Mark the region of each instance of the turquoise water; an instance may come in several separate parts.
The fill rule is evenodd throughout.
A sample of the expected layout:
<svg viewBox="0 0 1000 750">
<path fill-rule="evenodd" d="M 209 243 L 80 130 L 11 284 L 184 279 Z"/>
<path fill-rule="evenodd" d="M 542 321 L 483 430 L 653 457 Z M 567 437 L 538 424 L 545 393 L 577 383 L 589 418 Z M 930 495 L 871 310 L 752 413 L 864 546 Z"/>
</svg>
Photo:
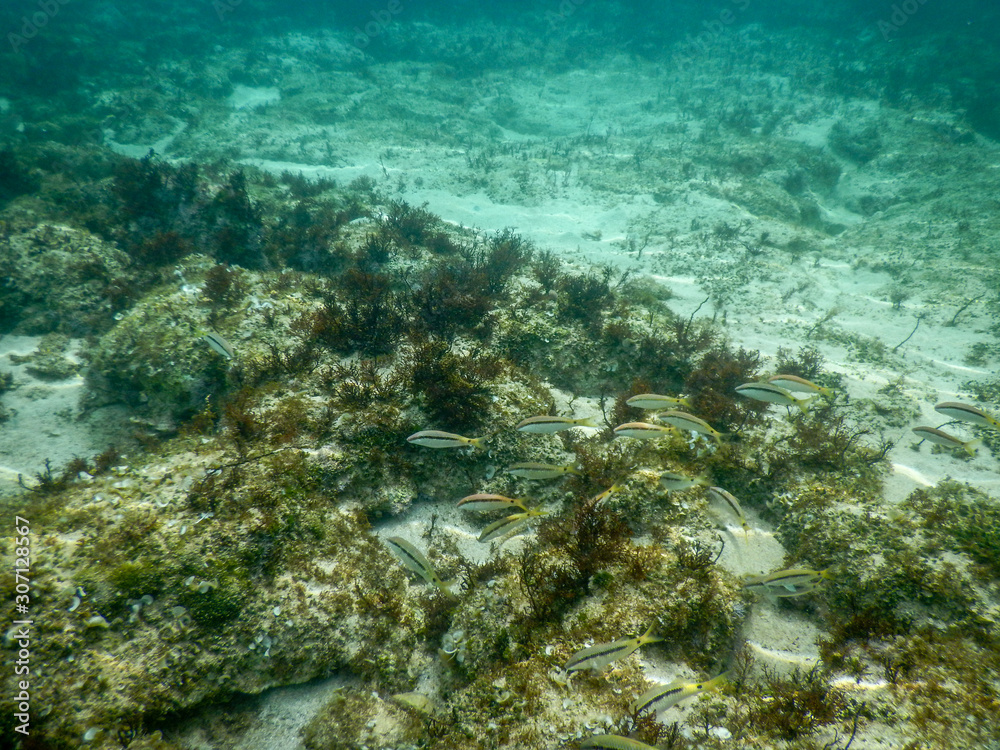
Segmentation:
<svg viewBox="0 0 1000 750">
<path fill-rule="evenodd" d="M 712 3 L 371 3 L 123 2 L 8 2 L 0 12 L 0 493 L 12 533 L 4 536 L 3 746 L 30 748 L 554 748 L 600 747 L 723 748 L 989 748 L 1000 743 L 997 627 L 998 280 L 997 11 L 972 3 L 798 3 L 728 0 Z M 636 714 L 639 695 L 672 683 L 684 700 Z M 680 399 L 657 411 L 626 402 L 649 393 Z M 789 392 L 738 387 L 786 374 Z"/>
</svg>

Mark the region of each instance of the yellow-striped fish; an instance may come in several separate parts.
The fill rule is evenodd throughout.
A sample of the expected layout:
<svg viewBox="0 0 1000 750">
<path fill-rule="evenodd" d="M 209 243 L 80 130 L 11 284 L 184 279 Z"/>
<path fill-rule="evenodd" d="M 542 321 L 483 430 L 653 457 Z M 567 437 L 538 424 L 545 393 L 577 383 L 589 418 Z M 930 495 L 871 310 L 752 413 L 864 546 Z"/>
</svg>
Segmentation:
<svg viewBox="0 0 1000 750">
<path fill-rule="evenodd" d="M 569 474 L 579 475 L 581 472 L 577 469 L 573 463 L 562 465 L 556 465 L 533 462 L 521 462 L 513 464 L 506 469 L 507 473 L 527 479 L 532 480 L 537 480 L 553 478 Z"/>
<path fill-rule="evenodd" d="M 486 512 L 500 510 L 513 510 L 518 509 L 523 511 L 528 510 L 523 500 L 511 498 L 498 494 L 480 493 L 464 497 L 457 503 L 457 507 L 464 510 Z"/>
<path fill-rule="evenodd" d="M 1000 430 L 1000 421 L 986 412 L 976 407 L 966 404 L 955 402 L 943 402 L 934 406 L 935 410 L 955 420 L 966 422 L 989 428 Z"/>
<path fill-rule="evenodd" d="M 927 426 L 918 426 L 911 429 L 912 431 L 923 439 L 935 444 L 951 448 L 962 448 L 971 456 L 975 456 L 978 446 L 982 443 L 982 439 L 975 439 L 968 441 L 963 441 L 957 437 L 939 429 Z"/>
<path fill-rule="evenodd" d="M 408 541 L 399 537 L 387 537 L 385 541 L 391 550 L 401 562 L 406 569 L 417 574 L 426 581 L 436 587 L 448 596 L 455 596 L 448 587 L 440 578 L 427 558 Z"/>
<path fill-rule="evenodd" d="M 591 417 L 582 418 L 578 419 L 558 416 L 543 415 L 527 418 L 518 423 L 515 428 L 518 432 L 536 434 L 550 434 L 580 426 L 594 428 L 598 426 Z"/>
<path fill-rule="evenodd" d="M 596 735 L 581 741 L 579 747 L 584 750 L 657 750 L 654 747 L 640 741 L 617 735 L 603 734 L 601 735 Z"/>
<path fill-rule="evenodd" d="M 768 378 L 767 382 L 793 393 L 821 394 L 826 400 L 832 400 L 834 396 L 830 388 L 820 386 L 806 379 L 790 374 L 778 374 Z"/>
<path fill-rule="evenodd" d="M 707 489 L 710 502 L 718 508 L 726 509 L 737 517 L 748 539 L 750 528 L 739 501 L 730 493 L 724 489 L 716 486 L 712 486 Z"/>
<path fill-rule="evenodd" d="M 616 436 L 627 437 L 639 439 L 653 439 L 665 437 L 671 435 L 674 431 L 671 427 L 641 422 L 632 422 L 619 425 L 612 430 Z"/>
<path fill-rule="evenodd" d="M 221 335 L 213 331 L 204 333 L 202 338 L 211 348 L 226 359 L 232 359 L 236 356 L 232 345 Z"/>
<path fill-rule="evenodd" d="M 795 406 L 806 414 L 806 407 L 816 396 L 803 399 L 796 399 L 791 392 L 779 386 L 765 382 L 763 383 L 748 383 L 740 385 L 734 390 L 741 395 L 760 401 L 785 406 Z"/>
<path fill-rule="evenodd" d="M 703 476 L 695 477 L 689 477 L 679 473 L 668 471 L 662 471 L 659 476 L 659 482 L 661 486 L 668 491 L 677 491 L 689 488 L 697 485 L 704 486 L 708 486 L 709 482 L 707 478 Z"/>
<path fill-rule="evenodd" d="M 609 497 L 613 494 L 624 489 L 624 485 L 615 482 L 611 487 L 588 500 L 587 505 L 592 506 Z"/>
<path fill-rule="evenodd" d="M 791 568 L 760 575 L 748 575 L 744 577 L 744 588 L 764 594 L 770 597 L 787 598 L 800 596 L 810 593 L 823 584 L 824 581 L 833 580 L 833 576 L 829 574 L 829 568 L 819 571 L 806 568 Z"/>
<path fill-rule="evenodd" d="M 501 519 L 488 525 L 481 533 L 477 540 L 480 542 L 487 542 L 507 534 L 513 534 L 520 531 L 534 518 L 545 514 L 545 511 L 537 510 L 526 510 Z"/>
<path fill-rule="evenodd" d="M 632 703 L 631 707 L 633 714 L 639 714 L 646 711 L 657 713 L 661 712 L 686 699 L 720 687 L 728 680 L 728 673 L 724 673 L 709 680 L 701 682 L 686 680 L 678 680 L 665 685 L 658 685 L 646 691 Z"/>
<path fill-rule="evenodd" d="M 635 395 L 629 398 L 625 403 L 632 407 L 650 411 L 669 409 L 679 406 L 691 407 L 691 404 L 686 397 L 673 397 L 656 394 L 645 393 Z"/>
<path fill-rule="evenodd" d="M 570 673 L 587 669 L 597 672 L 602 670 L 613 662 L 631 655 L 635 651 L 644 644 L 662 641 L 661 637 L 650 636 L 654 626 L 651 625 L 643 635 L 632 638 L 620 639 L 610 643 L 599 644 L 580 650 L 573 654 L 565 664 L 564 669 Z"/>
<path fill-rule="evenodd" d="M 682 430 L 692 431 L 701 434 L 707 435 L 713 438 L 716 442 L 721 443 L 722 433 L 712 427 L 706 422 L 700 418 L 682 411 L 672 410 L 657 413 L 656 419 Z"/>
<path fill-rule="evenodd" d="M 469 446 L 480 448 L 484 447 L 486 438 L 469 438 L 461 435 L 437 430 L 422 430 L 407 437 L 407 442 L 412 444 L 430 448 L 458 448 Z"/>
</svg>

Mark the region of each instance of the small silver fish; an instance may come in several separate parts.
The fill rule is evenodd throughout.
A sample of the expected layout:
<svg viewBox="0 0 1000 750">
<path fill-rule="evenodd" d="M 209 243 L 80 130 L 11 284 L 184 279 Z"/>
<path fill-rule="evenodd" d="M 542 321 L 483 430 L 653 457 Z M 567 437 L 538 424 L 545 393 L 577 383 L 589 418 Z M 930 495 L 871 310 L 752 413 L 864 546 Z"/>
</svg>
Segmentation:
<svg viewBox="0 0 1000 750">
<path fill-rule="evenodd" d="M 682 474 L 669 471 L 662 471 L 659 476 L 659 482 L 661 486 L 668 491 L 677 491 L 689 488 L 696 485 L 705 486 L 709 485 L 709 481 L 706 477 L 702 476 L 692 478 Z"/>
<path fill-rule="evenodd" d="M 713 438 L 716 442 L 721 443 L 722 433 L 712 427 L 706 422 L 700 418 L 682 411 L 672 410 L 667 410 L 656 415 L 656 419 L 682 430 L 692 431 L 701 434 L 707 435 Z"/>
<path fill-rule="evenodd" d="M 806 414 L 806 407 L 816 396 L 804 399 L 796 399 L 791 392 L 779 386 L 769 383 L 747 383 L 739 386 L 735 389 L 738 394 L 760 401 L 785 406 L 795 406 Z"/>
<path fill-rule="evenodd" d="M 578 651 L 571 656 L 564 666 L 565 671 L 571 673 L 587 669 L 597 672 L 602 670 L 613 662 L 627 657 L 644 644 L 662 641 L 662 638 L 651 636 L 652 631 L 654 626 L 651 625 L 643 635 L 637 637 L 621 639 L 608 643 L 598 644 Z"/>
<path fill-rule="evenodd" d="M 927 426 L 918 426 L 911 429 L 912 431 L 923 439 L 935 444 L 953 448 L 962 448 L 971 456 L 975 456 L 977 447 L 982 443 L 982 439 L 975 439 L 968 441 L 963 441 L 959 438 L 939 429 Z"/>
<path fill-rule="evenodd" d="M 956 402 L 942 402 L 933 407 L 936 411 L 955 420 L 971 423 L 976 425 L 1000 430 L 1000 421 L 986 412 L 973 406 Z"/>
<path fill-rule="evenodd" d="M 204 334 L 202 338 L 212 349 L 225 358 L 231 360 L 236 356 L 233 348 L 229 342 L 222 336 L 214 331 L 211 331 Z"/>
<path fill-rule="evenodd" d="M 510 510 L 519 509 L 523 512 L 527 510 L 523 500 L 507 497 L 502 495 L 486 493 L 480 493 L 464 497 L 458 502 L 457 507 L 464 510 L 487 512 L 499 510 Z"/>
<path fill-rule="evenodd" d="M 656 410 L 669 409 L 678 406 L 682 406 L 691 407 L 689 400 L 685 397 L 672 397 L 663 395 L 646 393 L 632 396 L 626 402 L 628 406 L 645 410 Z"/>
<path fill-rule="evenodd" d="M 416 445 L 432 448 L 457 448 L 469 446 L 481 448 L 485 446 L 486 437 L 470 438 L 457 434 L 435 430 L 422 430 L 407 437 L 407 442 Z"/>
<path fill-rule="evenodd" d="M 530 462 L 522 462 L 513 464 L 506 469 L 507 473 L 530 480 L 538 480 L 554 478 L 568 474 L 580 475 L 580 472 L 573 463 L 562 465 L 554 465 L 542 463 Z"/>
<path fill-rule="evenodd" d="M 726 509 L 737 517 L 748 539 L 750 528 L 739 501 L 730 493 L 724 489 L 716 486 L 710 486 L 707 491 L 711 502 L 718 506 Z"/>
<path fill-rule="evenodd" d="M 407 570 L 415 573 L 429 583 L 436 587 L 448 596 L 455 596 L 434 570 L 428 559 L 408 541 L 399 537 L 387 537 L 385 542 Z"/>
<path fill-rule="evenodd" d="M 661 712 L 686 699 L 720 687 L 728 680 L 728 673 L 724 673 L 709 680 L 702 682 L 686 680 L 678 680 L 665 685 L 658 685 L 646 691 L 632 703 L 631 707 L 633 714 L 638 714 L 648 710 L 657 713 Z"/>
<path fill-rule="evenodd" d="M 819 394 L 828 400 L 833 400 L 833 392 L 829 388 L 820 386 L 806 379 L 790 374 L 778 374 L 768 378 L 767 382 L 791 392 L 814 394 Z"/>
<path fill-rule="evenodd" d="M 671 427 L 641 422 L 631 422 L 619 425 L 613 429 L 615 436 L 627 437 L 639 439 L 653 439 L 665 437 L 675 433 Z"/>
<path fill-rule="evenodd" d="M 478 538 L 478 542 L 487 542 L 507 534 L 513 534 L 520 531 L 534 518 L 545 514 L 545 511 L 537 510 L 527 510 L 506 517 L 490 524 L 483 530 Z"/>
<path fill-rule="evenodd" d="M 576 427 L 587 427 L 594 428 L 598 426 L 591 417 L 575 419 L 567 417 L 542 415 L 527 418 L 518 423 L 515 429 L 520 432 L 534 434 L 550 434 Z"/>
</svg>

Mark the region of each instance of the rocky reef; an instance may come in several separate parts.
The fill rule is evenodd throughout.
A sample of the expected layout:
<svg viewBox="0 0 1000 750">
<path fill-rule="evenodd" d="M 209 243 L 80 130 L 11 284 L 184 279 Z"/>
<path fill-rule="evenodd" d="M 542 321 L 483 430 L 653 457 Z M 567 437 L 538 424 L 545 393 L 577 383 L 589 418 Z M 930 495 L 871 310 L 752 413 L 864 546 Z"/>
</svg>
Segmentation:
<svg viewBox="0 0 1000 750">
<path fill-rule="evenodd" d="M 82 353 L 89 405 L 121 404 L 145 426 L 131 443 L 24 476 L 16 513 L 30 521 L 32 747 L 180 748 L 178 724 L 241 696 L 336 675 L 346 682 L 302 731 L 309 750 L 396 748 L 562 747 L 605 730 L 670 747 L 845 747 L 853 733 L 901 724 L 915 747 L 985 743 L 997 739 L 996 502 L 958 482 L 918 491 L 892 511 L 880 500 L 888 442 L 880 434 L 885 402 L 847 398 L 815 349 L 804 346 L 773 361 L 728 341 L 722 323 L 671 312 L 669 288 L 610 269 L 571 269 L 510 230 L 483 234 L 446 225 L 424 208 L 387 197 L 370 179 L 343 185 L 220 167 L 174 167 L 151 157 L 106 163 L 68 218 L 41 181 L 5 210 L 7 282 L 19 302 L 2 310 L 7 331 L 86 338 Z M 808 596 L 764 603 L 744 588 L 739 560 L 774 532 L 788 564 L 831 570 L 831 580 Z M 722 442 L 682 432 L 651 441 L 614 438 L 612 427 L 645 418 L 625 400 L 649 392 L 686 396 L 693 412 L 727 435 Z M 660 722 L 629 707 L 648 684 L 648 662 L 705 677 L 729 670 L 729 686 Z M 820 633 L 815 665 L 788 664 L 755 648 L 745 635 L 749 617 L 765 608 L 776 618 L 802 618 Z M 454 509 L 459 498 L 475 493 L 504 493 L 545 511 L 523 535 L 484 544 L 475 538 L 488 521 Z M 740 397 L 733 388 L 777 371 L 813 379 L 834 389 L 833 400 L 797 414 Z M 603 671 L 567 678 L 562 665 L 583 646 L 639 635 L 649 627 L 662 639 Z M 706 478 L 736 494 L 751 520 L 748 534 L 712 514 L 702 487 L 667 493 L 657 480 L 664 469 Z M 424 583 L 401 566 L 381 538 L 403 527 L 455 596 Z M 599 427 L 525 436 L 513 428 L 525 416 L 555 414 L 592 417 Z M 426 428 L 486 438 L 484 449 L 432 450 L 408 444 L 406 437 Z M 538 483 L 515 478 L 504 469 L 522 460 L 575 466 L 576 473 Z M 14 622 L 15 582 L 5 575 L 0 590 L 5 621 Z M 12 737 L 12 674 L 6 674 L 2 731 Z M 38 366 L 59 365 L 59 339 L 47 338 Z M 844 133 L 844 148 L 870 147 L 870 135 Z M 0 544 L 5 560 L 21 555 L 6 537 Z M 38 282 L 55 269 L 61 284 Z"/>
</svg>

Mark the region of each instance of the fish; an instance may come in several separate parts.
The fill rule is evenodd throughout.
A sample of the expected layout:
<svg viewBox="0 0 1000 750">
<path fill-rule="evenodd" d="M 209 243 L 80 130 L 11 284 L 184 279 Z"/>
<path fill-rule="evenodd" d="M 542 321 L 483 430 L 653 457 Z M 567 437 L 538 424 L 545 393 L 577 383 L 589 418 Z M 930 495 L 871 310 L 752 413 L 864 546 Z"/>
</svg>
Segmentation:
<svg viewBox="0 0 1000 750">
<path fill-rule="evenodd" d="M 598 644 L 578 651 L 571 656 L 564 666 L 564 670 L 570 673 L 587 669 L 597 672 L 602 670 L 613 662 L 631 655 L 635 651 L 644 644 L 662 641 L 663 638 L 652 636 L 653 624 L 642 635 L 632 638 L 619 639 L 610 643 Z"/>
<path fill-rule="evenodd" d="M 523 500 L 512 498 L 497 494 L 482 493 L 466 496 L 458 502 L 457 507 L 464 510 L 488 512 L 490 511 L 519 509 L 523 511 L 528 510 Z"/>
<path fill-rule="evenodd" d="M 620 491 L 625 488 L 623 484 L 615 483 L 610 487 L 587 501 L 582 507 L 586 509 L 592 508 L 600 502 L 615 493 Z"/>
<path fill-rule="evenodd" d="M 724 489 L 716 486 L 712 486 L 707 489 L 710 501 L 718 506 L 721 505 L 736 515 L 748 539 L 750 528 L 739 501 L 730 493 Z"/>
<path fill-rule="evenodd" d="M 632 713 L 639 714 L 648 710 L 658 713 L 667 709 L 686 699 L 720 687 L 728 681 L 728 673 L 723 673 L 704 682 L 685 680 L 678 680 L 665 685 L 658 685 L 642 693 L 631 705 Z"/>
<path fill-rule="evenodd" d="M 640 741 L 617 735 L 603 734 L 601 735 L 595 735 L 583 740 L 579 743 L 579 747 L 583 750 L 657 750 L 652 746 Z"/>
<path fill-rule="evenodd" d="M 211 348 L 226 359 L 231 360 L 236 356 L 233 348 L 229 342 L 221 335 L 213 331 L 205 333 L 202 338 Z"/>
<path fill-rule="evenodd" d="M 632 396 L 625 402 L 629 406 L 645 410 L 655 410 L 668 409 L 677 406 L 682 406 L 691 407 L 690 401 L 685 397 L 672 397 L 663 395 L 646 393 Z"/>
<path fill-rule="evenodd" d="M 739 386 L 735 389 L 738 394 L 760 401 L 785 406 L 796 406 L 804 413 L 806 413 L 806 407 L 816 396 L 803 399 L 796 399 L 791 392 L 784 388 L 770 383 L 759 383 L 746 383 Z"/>
<path fill-rule="evenodd" d="M 977 447 L 982 443 L 982 439 L 975 439 L 968 441 L 963 441 L 959 438 L 939 429 L 927 426 L 918 426 L 911 429 L 912 431 L 923 439 L 935 444 L 941 445 L 946 447 L 955 448 L 961 447 L 971 456 L 975 456 Z"/>
<path fill-rule="evenodd" d="M 767 382 L 791 392 L 805 393 L 822 395 L 826 400 L 833 400 L 833 393 L 831 389 L 826 387 L 820 386 L 806 379 L 790 374 L 777 374 L 768 378 Z"/>
<path fill-rule="evenodd" d="M 686 430 L 710 436 L 717 442 L 721 444 L 722 433 L 712 427 L 706 422 L 700 418 L 682 411 L 672 410 L 666 410 L 655 415 L 657 419 L 682 430 Z"/>
<path fill-rule="evenodd" d="M 478 542 L 487 542 L 509 533 L 512 534 L 520 531 L 531 519 L 545 514 L 545 511 L 537 510 L 527 510 L 522 512 L 513 514 L 490 524 L 483 530 L 478 538 Z"/>
<path fill-rule="evenodd" d="M 934 409 L 940 413 L 953 419 L 995 429 L 1000 430 L 1000 420 L 984 411 L 973 406 L 956 402 L 943 402 L 935 405 Z"/>
<path fill-rule="evenodd" d="M 521 433 L 542 434 L 550 434 L 576 427 L 589 427 L 594 428 L 598 426 L 591 417 L 575 419 L 567 417 L 542 415 L 527 418 L 518 423 L 515 429 Z"/>
<path fill-rule="evenodd" d="M 662 471 L 659 476 L 659 482 L 661 486 L 668 491 L 676 491 L 686 489 L 697 485 L 706 486 L 710 483 L 707 478 L 703 476 L 695 477 L 689 477 L 682 474 L 669 471 Z"/>
<path fill-rule="evenodd" d="M 533 480 L 549 479 L 568 474 L 580 475 L 581 472 L 577 469 L 573 463 L 562 465 L 554 465 L 542 463 L 530 462 L 521 462 L 513 464 L 506 469 L 506 472 L 526 479 Z"/>
<path fill-rule="evenodd" d="M 481 448 L 485 445 L 486 437 L 470 438 L 456 434 L 435 430 L 422 430 L 407 437 L 407 442 L 416 445 L 431 448 L 458 448 L 466 446 Z"/>
<path fill-rule="evenodd" d="M 762 575 L 749 575 L 744 577 L 744 588 L 764 593 L 771 597 L 787 598 L 800 596 L 810 593 L 821 585 L 824 581 L 833 580 L 833 576 L 829 574 L 829 568 L 819 571 L 807 568 L 793 568 L 775 571 Z"/>
<path fill-rule="evenodd" d="M 632 422 L 619 425 L 613 429 L 615 436 L 629 437 L 640 439 L 652 439 L 665 437 L 672 434 L 675 431 L 670 427 L 641 422 Z"/>
<path fill-rule="evenodd" d="M 448 596 L 455 597 L 455 595 L 436 573 L 428 559 L 408 541 L 399 537 L 386 537 L 385 542 L 407 570 L 417 574 L 426 581 L 436 587 Z"/>
</svg>

